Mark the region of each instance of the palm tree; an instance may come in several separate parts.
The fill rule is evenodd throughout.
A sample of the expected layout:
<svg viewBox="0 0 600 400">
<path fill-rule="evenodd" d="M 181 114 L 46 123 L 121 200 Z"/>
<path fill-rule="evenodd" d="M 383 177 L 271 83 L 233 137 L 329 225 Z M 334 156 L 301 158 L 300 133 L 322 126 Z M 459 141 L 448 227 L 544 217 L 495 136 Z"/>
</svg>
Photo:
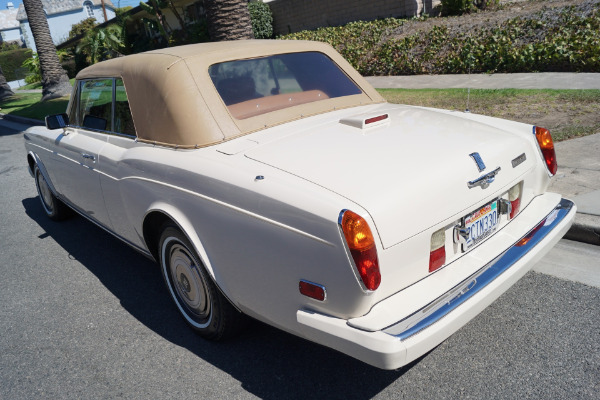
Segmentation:
<svg viewBox="0 0 600 400">
<path fill-rule="evenodd" d="M 14 94 L 11 89 L 7 82 L 7 81 L 2 71 L 1 66 L 0 69 L 0 99 L 3 99 L 10 96 L 14 95 Z"/>
<path fill-rule="evenodd" d="M 209 33 L 211 40 L 216 41 L 247 39 L 252 39 L 254 38 L 247 0 L 208 0 L 204 3 L 206 10 Z"/>
<path fill-rule="evenodd" d="M 48 24 L 41 0 L 23 0 L 23 4 L 25 9 L 40 61 L 40 66 L 42 78 L 42 101 L 69 95 L 72 90 L 66 71 L 61 66 L 56 52 L 56 48 L 52 40 Z"/>
</svg>

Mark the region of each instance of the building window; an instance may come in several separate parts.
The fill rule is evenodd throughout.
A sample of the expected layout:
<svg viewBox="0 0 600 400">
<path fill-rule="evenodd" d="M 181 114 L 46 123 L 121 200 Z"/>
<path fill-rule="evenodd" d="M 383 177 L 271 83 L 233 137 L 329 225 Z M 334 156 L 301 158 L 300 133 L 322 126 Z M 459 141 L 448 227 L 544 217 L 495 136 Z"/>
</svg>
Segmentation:
<svg viewBox="0 0 600 400">
<path fill-rule="evenodd" d="M 94 17 L 93 13 L 92 4 L 90 1 L 87 1 L 83 3 L 85 9 L 87 14 L 88 18 Z"/>
</svg>

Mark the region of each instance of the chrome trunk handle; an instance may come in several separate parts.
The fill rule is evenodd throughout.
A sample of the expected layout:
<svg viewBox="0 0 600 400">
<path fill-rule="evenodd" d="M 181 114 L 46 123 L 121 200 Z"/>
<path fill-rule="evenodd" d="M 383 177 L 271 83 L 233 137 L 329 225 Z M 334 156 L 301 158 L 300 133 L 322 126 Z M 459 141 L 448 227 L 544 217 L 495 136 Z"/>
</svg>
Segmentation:
<svg viewBox="0 0 600 400">
<path fill-rule="evenodd" d="M 474 188 L 472 187 L 480 186 L 484 189 L 488 187 L 490 183 L 492 183 L 495 179 L 496 175 L 498 174 L 501 169 L 500 166 L 493 171 L 482 176 L 474 180 L 467 182 L 469 188 Z"/>
</svg>

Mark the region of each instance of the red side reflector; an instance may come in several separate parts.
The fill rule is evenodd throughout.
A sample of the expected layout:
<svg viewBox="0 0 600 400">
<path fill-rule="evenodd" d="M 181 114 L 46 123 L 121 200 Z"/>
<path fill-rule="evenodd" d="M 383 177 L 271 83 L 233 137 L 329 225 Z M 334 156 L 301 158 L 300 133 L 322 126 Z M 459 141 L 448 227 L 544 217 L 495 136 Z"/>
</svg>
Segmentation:
<svg viewBox="0 0 600 400">
<path fill-rule="evenodd" d="M 544 157 L 546 164 L 548 170 L 551 175 L 555 175 L 557 171 L 557 162 L 554 147 L 553 141 L 550 133 L 548 129 L 543 128 L 539 127 L 535 127 L 535 134 L 542 153 Z"/>
<path fill-rule="evenodd" d="M 307 281 L 301 280 L 299 283 L 299 289 L 300 293 L 306 296 L 320 301 L 324 301 L 326 297 L 325 290 L 323 286 Z"/>
<path fill-rule="evenodd" d="M 429 268 L 429 272 L 432 272 L 436 270 L 445 264 L 446 258 L 445 250 L 445 246 L 443 246 L 439 248 L 439 249 L 431 251 L 430 254 Z"/>
<path fill-rule="evenodd" d="M 384 114 L 379 116 L 366 119 L 365 121 L 365 125 L 366 125 L 384 120 L 388 118 L 388 114 Z"/>
</svg>

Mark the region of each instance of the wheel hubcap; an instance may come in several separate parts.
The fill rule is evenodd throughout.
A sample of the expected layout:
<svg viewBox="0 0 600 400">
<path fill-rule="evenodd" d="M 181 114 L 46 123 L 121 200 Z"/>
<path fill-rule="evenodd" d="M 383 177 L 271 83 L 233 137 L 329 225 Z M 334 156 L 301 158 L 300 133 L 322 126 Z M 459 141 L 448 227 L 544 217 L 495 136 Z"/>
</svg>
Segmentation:
<svg viewBox="0 0 600 400">
<path fill-rule="evenodd" d="M 210 316 L 210 303 L 208 298 L 207 289 L 201 276 L 199 268 L 187 249 L 180 244 L 176 244 L 171 247 L 169 262 L 169 268 L 170 278 L 177 296 L 180 300 L 182 306 L 185 310 L 189 317 L 197 322 L 200 322 Z"/>
<path fill-rule="evenodd" d="M 51 206 L 52 202 L 52 194 L 46 181 L 42 174 L 39 171 L 36 176 L 40 195 L 42 201 L 49 212 L 51 212 L 52 208 Z"/>
</svg>

